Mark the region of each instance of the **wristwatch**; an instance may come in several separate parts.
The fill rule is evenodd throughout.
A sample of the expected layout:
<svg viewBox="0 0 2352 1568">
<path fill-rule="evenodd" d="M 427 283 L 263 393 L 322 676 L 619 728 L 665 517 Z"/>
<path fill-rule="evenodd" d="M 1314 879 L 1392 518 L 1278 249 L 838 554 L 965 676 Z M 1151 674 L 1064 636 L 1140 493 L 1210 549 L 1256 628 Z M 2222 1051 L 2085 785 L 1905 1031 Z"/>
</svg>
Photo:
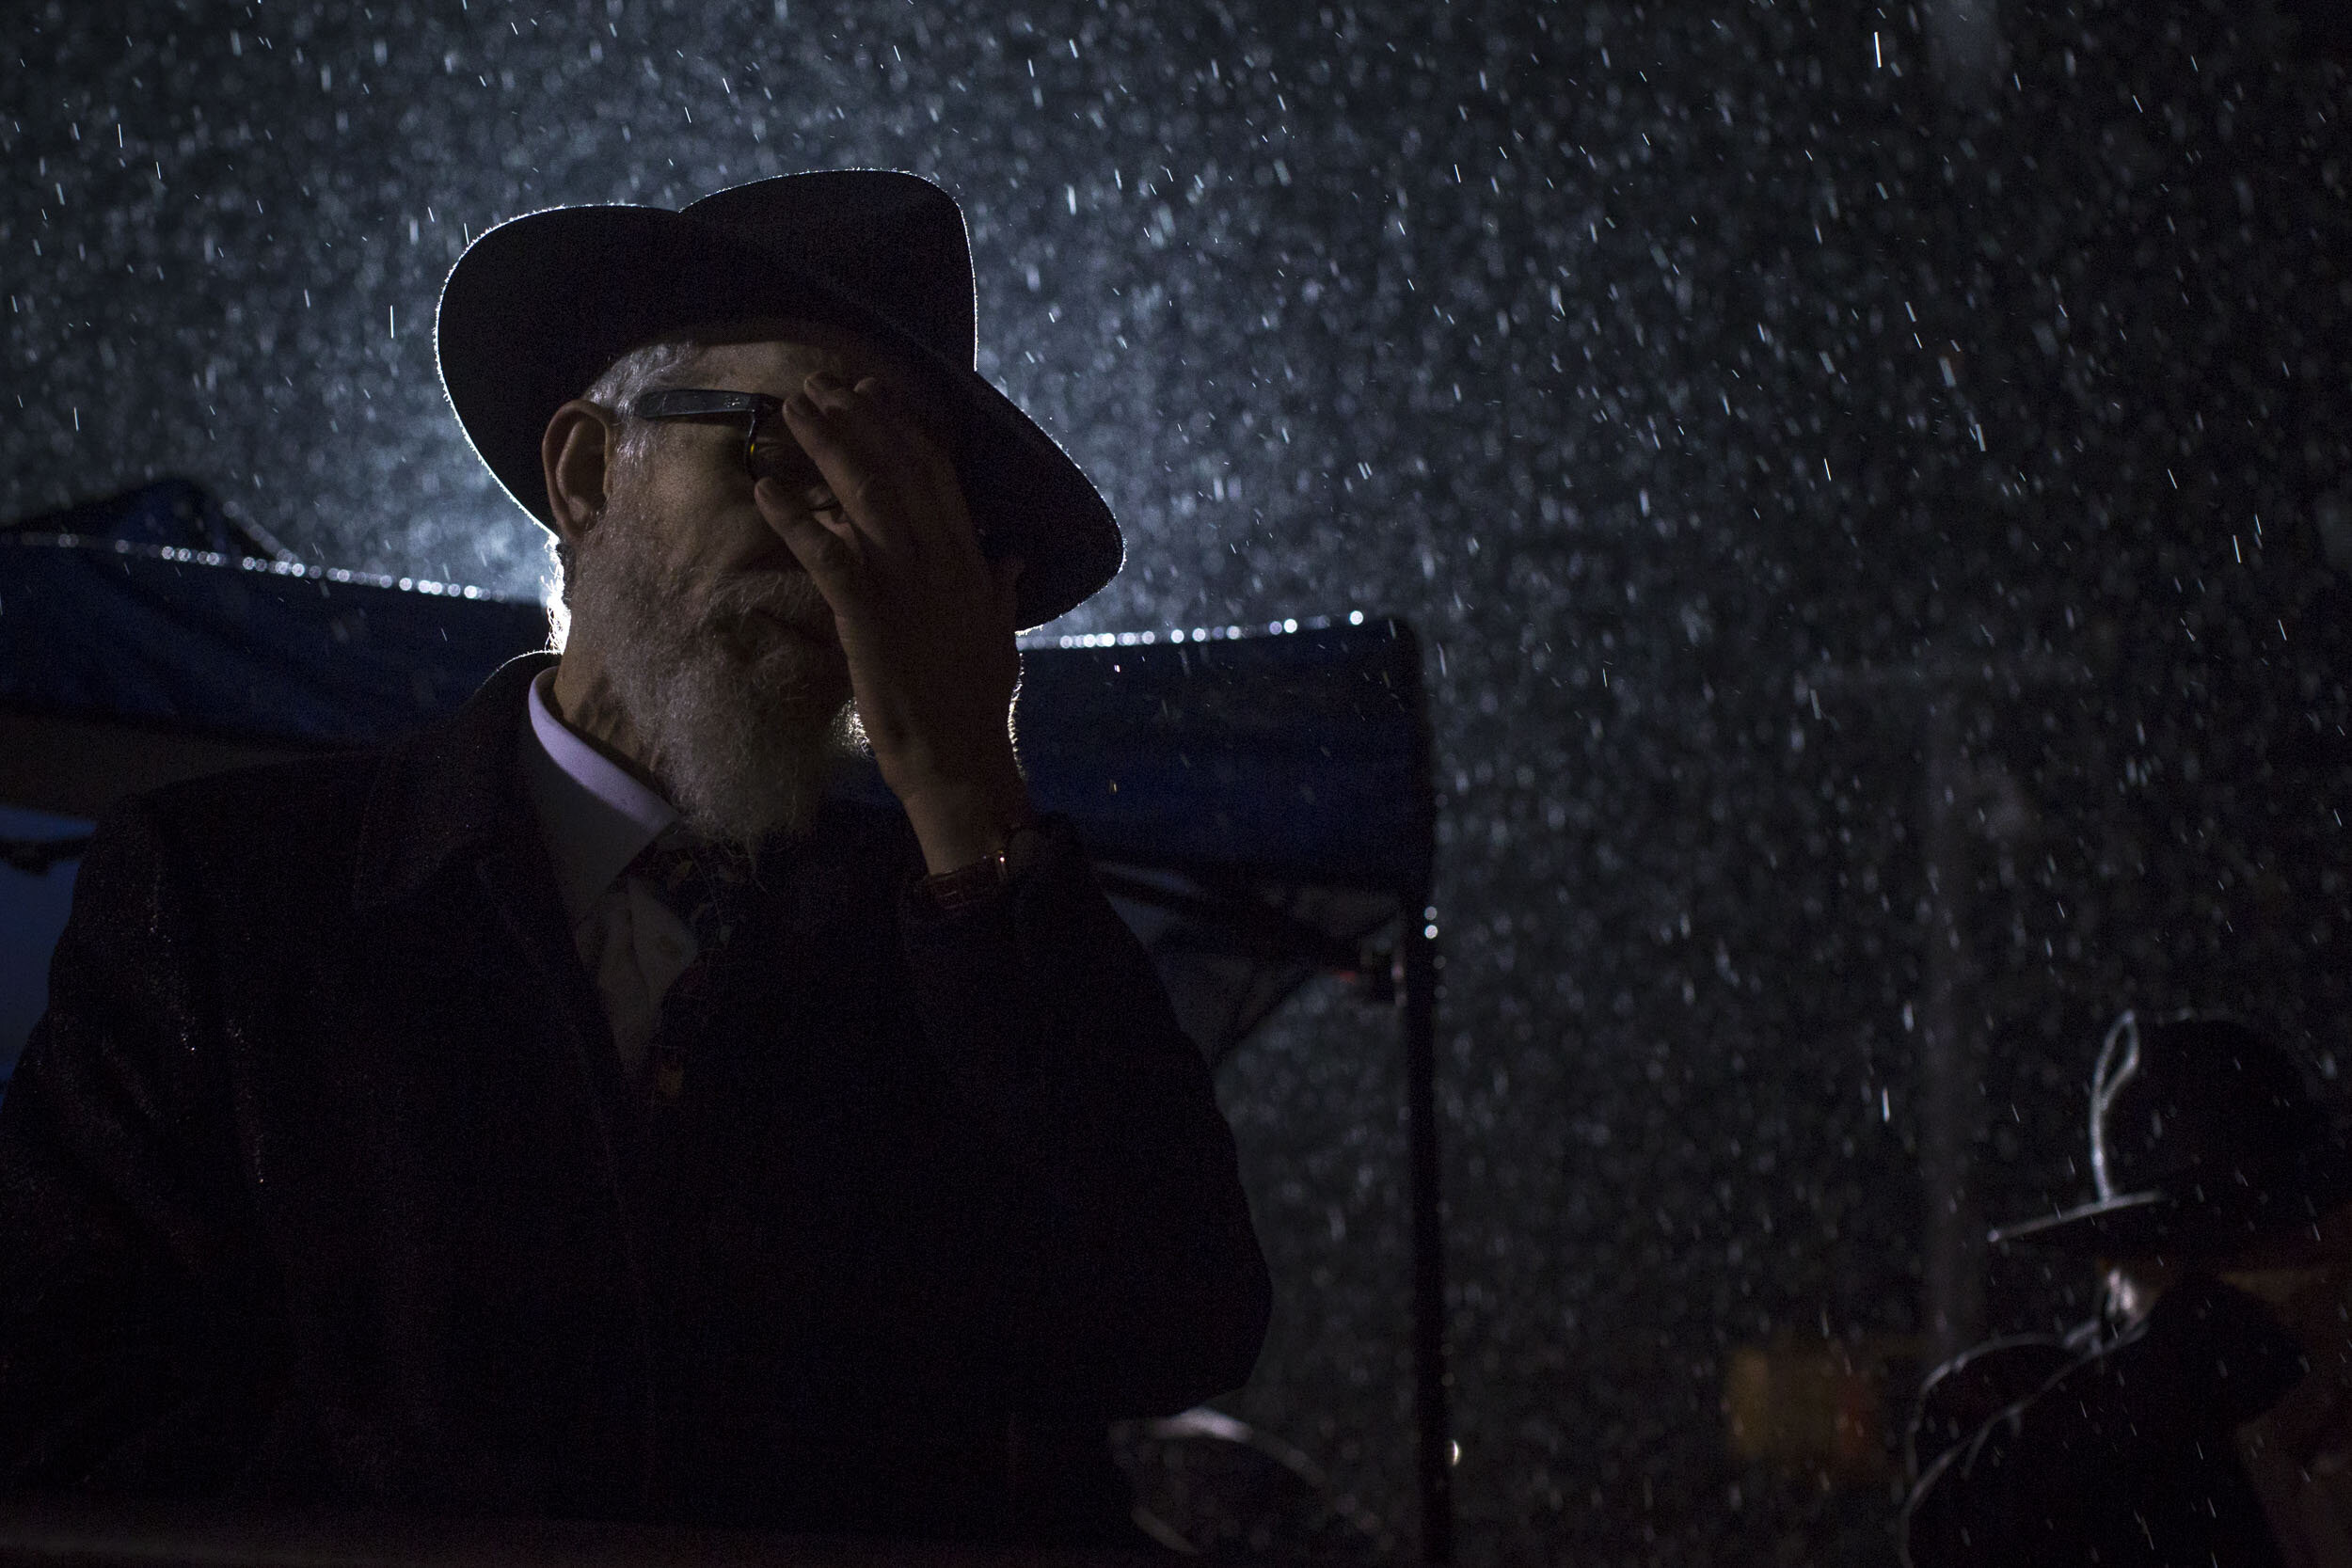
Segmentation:
<svg viewBox="0 0 2352 1568">
<path fill-rule="evenodd" d="M 920 886 L 943 913 L 961 911 L 993 897 L 1010 882 L 1016 871 L 1025 867 L 1028 857 L 1023 839 L 1038 832 L 1034 824 L 1025 823 L 1012 829 L 995 852 L 973 863 L 923 879 Z"/>
</svg>

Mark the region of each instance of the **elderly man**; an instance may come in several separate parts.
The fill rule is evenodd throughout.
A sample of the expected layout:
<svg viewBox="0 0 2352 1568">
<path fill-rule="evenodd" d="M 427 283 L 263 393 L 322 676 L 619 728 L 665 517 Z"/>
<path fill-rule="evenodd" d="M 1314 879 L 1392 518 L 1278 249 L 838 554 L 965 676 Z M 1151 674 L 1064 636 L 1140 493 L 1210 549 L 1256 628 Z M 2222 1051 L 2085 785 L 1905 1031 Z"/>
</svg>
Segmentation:
<svg viewBox="0 0 2352 1568">
<path fill-rule="evenodd" d="M 438 325 L 445 387 L 476 451 L 559 541 L 570 627 L 562 654 L 516 660 L 450 720 L 389 749 L 201 781 L 130 800 L 100 827 L 53 965 L 51 1001 L 0 1111 L 0 1474 L 8 1489 L 999 1539 L 1119 1540 L 1126 1510 L 1104 1433 L 1114 1417 L 1174 1411 L 1245 1380 L 1263 1338 L 1269 1290 L 1206 1070 L 1064 822 L 1031 814 L 1010 733 L 1018 627 L 1060 614 L 1117 571 L 1119 532 L 1076 467 L 973 370 L 972 272 L 960 212 L 941 190 L 905 174 L 829 172 L 762 181 L 671 211 L 600 206 L 537 213 L 485 233 L 453 270 Z M 898 810 L 829 786 L 862 742 Z"/>
</svg>

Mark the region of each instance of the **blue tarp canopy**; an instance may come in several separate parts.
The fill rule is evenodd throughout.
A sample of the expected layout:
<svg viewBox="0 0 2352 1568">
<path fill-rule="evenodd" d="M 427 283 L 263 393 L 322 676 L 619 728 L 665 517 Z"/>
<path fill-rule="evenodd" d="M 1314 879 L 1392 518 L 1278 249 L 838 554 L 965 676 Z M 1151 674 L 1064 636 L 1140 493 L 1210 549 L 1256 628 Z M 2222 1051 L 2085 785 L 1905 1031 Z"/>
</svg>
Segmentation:
<svg viewBox="0 0 2352 1568">
<path fill-rule="evenodd" d="M 126 791 L 247 761 L 384 741 L 459 705 L 502 660 L 547 644 L 545 611 L 453 585 L 300 565 L 239 532 L 196 486 L 173 481 L 0 531 L 0 807 L 8 869 L 0 869 L 0 1074 L 37 1010 L 40 984 L 76 837 L 106 801 Z M 1019 724 L 1035 800 L 1075 818 L 1126 912 L 1159 958 L 1196 1037 L 1218 1056 L 1310 972 L 1357 968 L 1363 942 L 1427 889 L 1432 837 L 1417 645 L 1402 625 L 1309 625 L 1296 631 L 1245 635 L 1238 628 L 1045 640 L 1026 649 Z M 879 792 L 871 772 L 847 787 Z"/>
</svg>

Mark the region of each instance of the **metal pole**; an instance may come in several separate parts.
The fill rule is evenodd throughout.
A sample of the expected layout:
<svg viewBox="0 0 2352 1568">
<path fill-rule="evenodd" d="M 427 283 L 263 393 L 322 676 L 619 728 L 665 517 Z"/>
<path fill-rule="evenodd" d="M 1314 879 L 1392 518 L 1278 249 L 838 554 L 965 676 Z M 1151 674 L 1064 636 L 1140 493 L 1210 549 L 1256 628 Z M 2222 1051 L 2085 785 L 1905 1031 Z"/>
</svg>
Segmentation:
<svg viewBox="0 0 2352 1568">
<path fill-rule="evenodd" d="M 1435 1000 L 1437 969 L 1433 920 L 1424 890 L 1407 895 L 1401 949 L 1403 973 L 1399 994 L 1404 1022 L 1412 1230 L 1414 1405 L 1418 1433 L 1422 1561 L 1430 1564 L 1449 1563 L 1453 1554 L 1452 1477 L 1454 1459 L 1448 1404 L 1450 1378 L 1446 1368 L 1443 1238 L 1440 1203 L 1438 1122 L 1435 1094 Z"/>
<path fill-rule="evenodd" d="M 1934 1364 L 1941 1364 L 1979 1341 L 1983 1328 L 1982 1227 L 1970 1187 L 1971 1150 L 1979 1131 L 1981 1092 L 1972 1030 L 1963 1021 L 1963 1009 L 1971 1005 L 1970 962 L 1959 925 L 1968 898 L 1971 842 L 1963 814 L 1978 799 L 1962 743 L 1956 698 L 1948 692 L 1931 697 L 1926 714 L 1922 855 L 1927 884 L 1924 977 L 1918 1044 L 1920 1085 L 1920 1168 L 1928 1212 L 1924 1289 L 1928 1336 Z"/>
<path fill-rule="evenodd" d="M 1976 1343 L 1982 1333 L 1985 1306 L 1984 1229 L 1971 1188 L 1971 1154 L 1982 1121 L 1981 1053 L 1977 1027 L 1976 970 L 1962 924 L 1969 904 L 1978 834 L 2007 840 L 2030 830 L 2034 813 L 2023 791 L 1995 765 L 1979 764 L 1967 756 L 1963 718 L 1969 705 L 2004 687 L 2012 700 L 2027 688 L 2082 686 L 2095 678 L 2087 665 L 2031 656 L 1995 662 L 1980 657 L 1931 659 L 1889 668 L 1825 669 L 1810 673 L 1799 689 L 1920 701 L 1920 853 L 1927 887 L 1923 910 L 1922 990 L 1916 1013 L 1918 1159 L 1926 1210 L 1922 1291 L 1923 1327 L 1937 1364 Z"/>
</svg>

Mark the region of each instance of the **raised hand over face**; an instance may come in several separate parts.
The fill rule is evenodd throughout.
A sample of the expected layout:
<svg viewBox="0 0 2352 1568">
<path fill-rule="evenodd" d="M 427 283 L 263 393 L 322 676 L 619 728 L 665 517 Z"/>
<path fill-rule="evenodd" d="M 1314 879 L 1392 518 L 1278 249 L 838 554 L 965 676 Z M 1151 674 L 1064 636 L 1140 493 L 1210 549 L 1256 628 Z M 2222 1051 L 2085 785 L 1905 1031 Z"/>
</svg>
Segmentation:
<svg viewBox="0 0 2352 1568">
<path fill-rule="evenodd" d="M 1028 813 L 1009 722 L 1019 673 L 1013 587 L 1021 563 L 983 557 L 945 437 L 952 418 L 945 391 L 858 334 L 817 323 L 762 321 L 695 335 L 692 354 L 644 392 L 678 388 L 764 395 L 782 403 L 788 438 L 748 458 L 741 417 L 642 419 L 579 399 L 560 411 L 544 442 L 552 505 L 564 531 L 586 553 L 609 517 L 644 519 L 645 569 L 675 580 L 682 600 L 742 611 L 724 619 L 747 660 L 790 657 L 809 666 L 812 689 L 836 679 L 854 702 L 883 778 L 905 805 L 933 872 L 964 867 L 993 853 Z M 575 621 L 557 683 L 566 707 L 612 749 L 660 771 L 643 736 L 601 702 L 611 629 L 587 613 Z M 635 424 L 632 443 L 613 443 Z"/>
<path fill-rule="evenodd" d="M 1009 713 L 1019 677 L 1014 588 L 1021 563 L 984 557 L 947 451 L 887 372 L 856 375 L 830 368 L 813 372 L 784 402 L 788 428 L 823 479 L 820 486 L 793 486 L 765 479 L 754 493 L 761 515 L 795 555 L 833 610 L 858 710 L 884 780 L 906 806 L 935 872 L 973 862 L 993 851 L 1027 809 L 1010 738 Z"/>
</svg>

